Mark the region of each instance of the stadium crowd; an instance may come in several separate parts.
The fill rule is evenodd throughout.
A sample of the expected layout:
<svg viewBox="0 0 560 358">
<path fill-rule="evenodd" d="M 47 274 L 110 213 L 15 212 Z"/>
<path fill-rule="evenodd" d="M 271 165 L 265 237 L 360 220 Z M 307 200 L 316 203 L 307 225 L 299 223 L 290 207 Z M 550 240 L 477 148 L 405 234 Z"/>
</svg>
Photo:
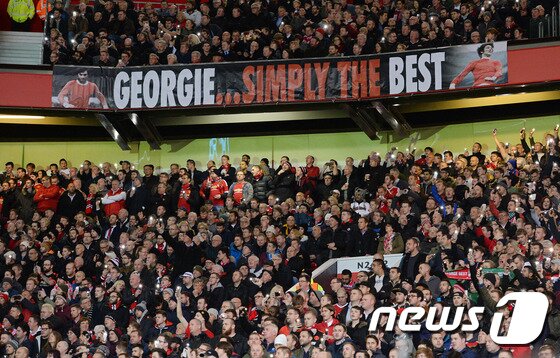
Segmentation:
<svg viewBox="0 0 560 358">
<path fill-rule="evenodd" d="M 451 0 L 390 0 L 258 1 L 238 0 L 187 1 L 185 5 L 169 3 L 163 0 L 157 9 L 149 2 L 142 5 L 129 0 L 97 0 L 92 7 L 88 1 L 82 0 L 79 5 L 69 7 L 61 0 L 55 0 L 54 5 L 46 17 L 44 63 L 120 67 L 138 65 L 179 64 L 345 56 L 381 53 L 503 40 L 518 40 L 539 37 L 539 26 L 545 32 L 540 36 L 548 36 L 550 15 L 556 2 L 549 0 L 477 0 L 471 1 Z M 32 2 L 25 0 L 11 0 L 10 3 L 24 3 L 18 13 L 20 20 L 28 21 L 26 4 L 33 6 Z"/>
<path fill-rule="evenodd" d="M 554 357 L 560 335 L 559 289 L 560 261 L 559 227 L 560 181 L 558 126 L 540 142 L 534 139 L 534 131 L 521 130 L 519 144 L 502 143 L 494 129 L 495 150 L 484 154 L 479 142 L 461 154 L 428 147 L 418 156 L 415 148 L 393 148 L 385 155 L 373 152 L 364 160 L 345 159 L 341 164 L 332 158 L 320 169 L 310 154 L 300 166 L 294 166 L 286 156 L 275 169 L 266 157 L 254 163 L 248 154 L 235 164 L 225 154 L 219 163 L 207 162 L 201 170 L 191 158 L 183 168 L 177 163 L 156 175 L 153 164 L 144 165 L 142 174 L 124 159 L 118 171 L 112 163 L 93 164 L 87 160 L 74 168 L 64 159 L 41 168 L 30 162 L 24 168 L 5 163 L 0 194 L 1 232 L 0 251 L 1 286 L 0 299 L 0 354 L 4 357 L 233 357 L 465 357 Z M 385 331 L 386 319 L 374 330 L 369 332 L 369 322 L 376 307 L 437 307 L 439 321 L 442 307 L 451 307 L 450 320 L 459 307 L 481 306 L 480 328 L 473 332 L 427 331 L 425 317 L 420 332 Z M 507 332 L 514 306 L 497 307 L 497 301 L 508 292 L 537 291 L 545 294 L 550 304 L 542 334 L 528 346 L 499 346 L 488 335 L 492 315 L 498 311 L 505 315 L 499 332 Z M 331 258 L 371 255 L 371 271 L 345 272 L 332 278 L 328 287 L 320 287 L 309 279 L 314 269 Z M 404 254 L 399 267 L 386 267 L 384 254 Z M 468 324 L 466 312 L 459 320 Z M 453 276 L 460 271 L 471 276 Z"/>
</svg>

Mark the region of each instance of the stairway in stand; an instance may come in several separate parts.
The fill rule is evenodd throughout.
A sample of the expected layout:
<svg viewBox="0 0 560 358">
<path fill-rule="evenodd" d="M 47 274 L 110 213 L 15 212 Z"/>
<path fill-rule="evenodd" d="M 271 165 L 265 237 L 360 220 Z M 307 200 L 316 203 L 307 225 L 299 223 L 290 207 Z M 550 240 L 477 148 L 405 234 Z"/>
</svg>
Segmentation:
<svg viewBox="0 0 560 358">
<path fill-rule="evenodd" d="M 42 33 L 32 32 L 22 32 L 0 31 L 0 64 L 40 65 L 42 61 L 42 49 L 44 36 Z"/>
</svg>

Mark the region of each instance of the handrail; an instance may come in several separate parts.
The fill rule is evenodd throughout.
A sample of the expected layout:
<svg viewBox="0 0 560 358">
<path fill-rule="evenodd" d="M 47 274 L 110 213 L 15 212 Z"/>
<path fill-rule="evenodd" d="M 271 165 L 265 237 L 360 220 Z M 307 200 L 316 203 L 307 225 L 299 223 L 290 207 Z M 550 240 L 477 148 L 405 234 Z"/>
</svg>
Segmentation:
<svg viewBox="0 0 560 358">
<path fill-rule="evenodd" d="M 549 14 L 546 14 L 545 16 L 546 26 L 547 34 L 546 32 L 546 37 L 552 36 L 551 35 L 551 22 L 552 22 Z"/>
<path fill-rule="evenodd" d="M 543 38 L 544 36 L 544 25 L 542 21 L 540 23 L 539 21 L 538 28 L 538 34 L 540 38 Z"/>
<path fill-rule="evenodd" d="M 47 34 L 47 23 L 49 20 L 49 16 L 48 11 L 45 18 L 45 19 L 43 22 L 43 27 L 44 43 L 42 43 L 41 50 L 41 63 L 43 63 L 44 59 L 45 45 L 50 37 L 50 34 Z"/>
<path fill-rule="evenodd" d="M 560 34 L 560 0 L 558 0 L 558 12 L 557 25 L 556 23 L 557 27 L 558 34 Z"/>
<path fill-rule="evenodd" d="M 557 32 L 558 28 L 557 29 L 558 16 L 556 6 L 552 8 L 552 36 L 557 36 Z"/>
</svg>

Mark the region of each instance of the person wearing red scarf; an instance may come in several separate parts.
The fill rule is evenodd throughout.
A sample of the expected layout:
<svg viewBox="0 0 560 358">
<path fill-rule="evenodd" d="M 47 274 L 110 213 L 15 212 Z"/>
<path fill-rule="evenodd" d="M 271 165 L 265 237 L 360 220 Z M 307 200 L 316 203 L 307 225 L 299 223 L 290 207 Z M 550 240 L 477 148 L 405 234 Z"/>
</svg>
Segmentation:
<svg viewBox="0 0 560 358">
<path fill-rule="evenodd" d="M 161 235 L 158 235 L 156 239 L 155 249 L 156 249 L 160 256 L 166 253 L 167 244 Z"/>
<path fill-rule="evenodd" d="M 110 316 L 116 323 L 119 328 L 124 328 L 129 321 L 129 313 L 127 308 L 123 305 L 121 297 L 118 292 L 112 291 L 114 292 L 110 292 L 106 310 L 106 316 Z"/>
<path fill-rule="evenodd" d="M 221 163 L 222 165 L 216 170 L 217 174 L 227 182 L 228 186 L 230 186 L 233 182 L 235 178 L 236 174 L 236 170 L 232 167 L 230 163 L 230 159 L 228 155 L 223 155 L 221 158 Z"/>
<path fill-rule="evenodd" d="M 90 187 L 90 191 L 86 198 L 86 204 L 85 213 L 86 215 L 90 215 L 92 214 L 94 210 L 95 200 L 97 196 L 97 193 L 92 191 Z M 94 187 L 93 185 L 92 188 Z"/>
</svg>

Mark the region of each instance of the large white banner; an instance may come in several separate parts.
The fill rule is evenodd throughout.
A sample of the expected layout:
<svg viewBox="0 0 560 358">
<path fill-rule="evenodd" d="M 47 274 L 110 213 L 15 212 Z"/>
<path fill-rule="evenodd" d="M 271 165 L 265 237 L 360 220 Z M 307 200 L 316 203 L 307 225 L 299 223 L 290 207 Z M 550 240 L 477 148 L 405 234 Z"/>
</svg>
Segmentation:
<svg viewBox="0 0 560 358">
<path fill-rule="evenodd" d="M 344 258 L 338 259 L 337 264 L 337 273 L 340 274 L 343 270 L 347 269 L 354 273 L 361 271 L 370 271 L 373 260 L 373 256 L 362 256 L 360 257 Z M 384 256 L 384 260 L 388 268 L 390 268 L 399 266 L 403 255 L 401 254 L 389 254 Z"/>
</svg>

